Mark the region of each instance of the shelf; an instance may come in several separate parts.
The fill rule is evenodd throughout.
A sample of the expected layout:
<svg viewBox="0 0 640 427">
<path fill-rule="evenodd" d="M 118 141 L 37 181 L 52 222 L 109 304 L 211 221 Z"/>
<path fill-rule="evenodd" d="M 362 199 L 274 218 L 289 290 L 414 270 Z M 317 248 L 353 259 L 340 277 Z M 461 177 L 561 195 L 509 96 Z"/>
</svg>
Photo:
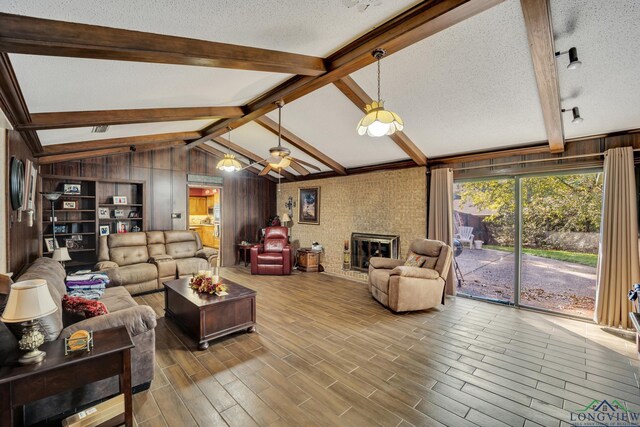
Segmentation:
<svg viewBox="0 0 640 427">
<path fill-rule="evenodd" d="M 93 220 L 81 220 L 69 221 L 71 220 L 64 221 L 60 221 L 58 220 L 54 222 L 57 224 L 62 224 L 71 223 L 69 224 L 76 223 L 95 223 L 95 221 Z M 50 221 L 42 221 L 44 225 L 44 223 L 53 223 Z"/>
<path fill-rule="evenodd" d="M 56 233 L 56 237 L 63 236 L 82 235 L 95 235 L 95 232 L 80 232 L 78 233 Z M 53 234 L 43 234 L 43 237 L 53 237 Z"/>
<path fill-rule="evenodd" d="M 59 200 L 65 198 L 78 198 L 91 199 L 95 199 L 96 197 L 97 196 L 92 196 L 76 195 L 66 194 L 62 194 Z"/>
<path fill-rule="evenodd" d="M 94 252 L 95 250 L 95 248 L 87 248 L 83 249 L 68 249 L 69 254 L 70 253 L 89 252 Z M 49 255 L 53 253 L 54 252 L 46 251 L 48 252 L 43 252 L 43 255 Z"/>
<path fill-rule="evenodd" d="M 144 205 L 140 204 L 106 204 L 100 203 L 99 206 L 102 207 L 141 207 Z"/>
<path fill-rule="evenodd" d="M 104 221 L 105 222 L 110 221 L 108 222 L 119 221 L 141 221 L 144 219 L 140 218 L 100 218 L 101 223 L 102 222 Z"/>
<path fill-rule="evenodd" d="M 63 213 L 74 212 L 79 212 L 81 213 L 86 212 L 91 213 L 95 213 L 95 209 L 87 209 L 83 210 L 75 209 L 64 209 L 58 208 L 57 210 L 56 208 L 56 213 L 60 213 L 65 212 Z M 43 209 L 43 212 L 50 212 L 53 210 L 49 209 Z"/>
</svg>

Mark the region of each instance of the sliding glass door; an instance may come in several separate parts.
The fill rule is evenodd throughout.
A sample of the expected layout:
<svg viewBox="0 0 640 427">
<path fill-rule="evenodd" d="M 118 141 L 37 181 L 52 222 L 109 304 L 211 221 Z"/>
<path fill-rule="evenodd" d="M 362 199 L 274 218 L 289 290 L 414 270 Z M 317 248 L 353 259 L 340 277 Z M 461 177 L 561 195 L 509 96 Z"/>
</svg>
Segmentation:
<svg viewBox="0 0 640 427">
<path fill-rule="evenodd" d="M 583 317 L 592 317 L 594 310 L 597 260 L 602 199 L 602 173 L 572 173 L 524 177 L 520 179 L 522 221 L 521 231 L 522 239 L 520 305 L 538 308 Z"/>
<path fill-rule="evenodd" d="M 456 239 L 454 243 L 454 259 L 458 293 L 475 297 L 508 303 L 514 303 L 514 267 L 515 205 L 514 194 L 515 182 L 512 178 L 459 182 L 455 184 L 454 197 L 454 231 Z"/>
<path fill-rule="evenodd" d="M 456 182 L 454 187 L 455 261 L 456 278 L 459 294 L 583 317 L 592 317 L 594 308 L 597 258 L 602 197 L 602 174 L 598 171 L 589 171 L 511 177 Z"/>
</svg>

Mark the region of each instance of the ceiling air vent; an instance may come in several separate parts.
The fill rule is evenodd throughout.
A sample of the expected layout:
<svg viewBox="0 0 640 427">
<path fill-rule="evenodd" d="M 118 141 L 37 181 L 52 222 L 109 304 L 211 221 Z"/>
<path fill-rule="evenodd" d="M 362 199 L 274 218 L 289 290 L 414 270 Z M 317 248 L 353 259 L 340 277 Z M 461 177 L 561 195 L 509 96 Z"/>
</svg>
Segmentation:
<svg viewBox="0 0 640 427">
<path fill-rule="evenodd" d="M 99 125 L 93 127 L 91 132 L 94 133 L 105 133 L 109 129 L 109 125 Z"/>
</svg>

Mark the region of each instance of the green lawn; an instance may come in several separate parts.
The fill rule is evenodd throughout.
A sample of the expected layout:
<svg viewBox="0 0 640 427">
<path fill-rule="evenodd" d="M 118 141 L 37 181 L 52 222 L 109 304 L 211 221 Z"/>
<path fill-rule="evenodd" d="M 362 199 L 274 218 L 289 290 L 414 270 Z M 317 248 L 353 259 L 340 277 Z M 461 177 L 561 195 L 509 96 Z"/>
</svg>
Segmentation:
<svg viewBox="0 0 640 427">
<path fill-rule="evenodd" d="M 597 254 L 593 254 L 556 250 L 533 249 L 524 247 L 523 252 L 527 254 L 547 258 L 584 265 L 592 267 L 597 267 Z M 498 250 L 508 252 L 513 252 L 513 247 L 508 247 L 493 245 L 483 245 L 483 248 Z"/>
</svg>

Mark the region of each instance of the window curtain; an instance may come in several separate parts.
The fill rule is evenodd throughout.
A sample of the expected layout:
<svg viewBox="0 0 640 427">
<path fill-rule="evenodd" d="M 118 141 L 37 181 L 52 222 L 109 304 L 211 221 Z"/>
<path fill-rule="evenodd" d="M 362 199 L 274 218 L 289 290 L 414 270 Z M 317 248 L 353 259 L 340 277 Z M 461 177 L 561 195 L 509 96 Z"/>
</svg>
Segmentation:
<svg viewBox="0 0 640 427">
<path fill-rule="evenodd" d="M 447 244 L 452 247 L 453 239 L 453 170 L 446 168 L 434 169 L 431 172 L 431 182 L 429 194 L 428 238 L 434 240 L 439 240 Z M 456 295 L 456 286 L 453 271 L 453 261 L 447 275 L 446 286 L 445 290 L 447 295 Z"/>
<path fill-rule="evenodd" d="M 629 327 L 629 312 L 633 309 L 627 298 L 627 293 L 633 283 L 638 283 L 640 276 L 640 266 L 638 246 L 638 231 L 636 199 L 636 189 L 633 164 L 633 151 L 631 147 L 609 149 L 605 155 L 604 168 L 604 188 L 601 227 L 601 240 L 598 260 L 597 277 L 596 306 L 594 320 L 599 324 L 614 327 Z"/>
</svg>

